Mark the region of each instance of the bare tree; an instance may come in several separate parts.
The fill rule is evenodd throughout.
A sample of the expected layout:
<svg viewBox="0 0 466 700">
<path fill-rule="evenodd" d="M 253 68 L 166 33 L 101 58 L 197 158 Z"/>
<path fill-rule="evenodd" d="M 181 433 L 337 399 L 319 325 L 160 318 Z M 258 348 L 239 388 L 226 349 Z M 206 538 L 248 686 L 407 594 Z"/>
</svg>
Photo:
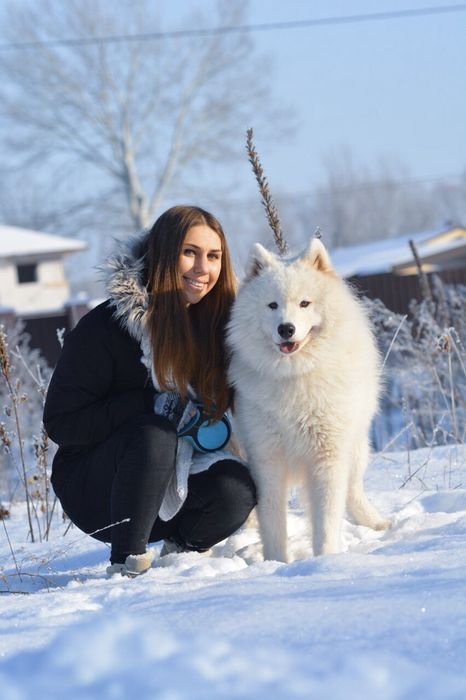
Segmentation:
<svg viewBox="0 0 466 700">
<path fill-rule="evenodd" d="M 358 163 L 349 149 L 342 148 L 326 155 L 323 161 L 324 182 L 318 187 L 313 200 L 313 217 L 326 233 L 328 242 L 334 247 L 353 244 L 363 241 L 399 235 L 404 232 L 433 228 L 439 225 L 439 214 L 436 200 L 432 196 L 432 190 L 424 184 L 413 179 L 407 167 L 400 162 L 385 158 L 380 158 L 371 169 Z"/>
<path fill-rule="evenodd" d="M 227 32 L 187 37 L 173 34 L 164 38 L 109 41 L 108 37 L 131 36 L 165 31 L 158 5 L 150 0 L 119 0 L 117 4 L 101 0 L 30 0 L 21 4 L 12 2 L 4 13 L 3 41 L 30 43 L 30 48 L 0 50 L 0 139 L 24 185 L 47 181 L 51 198 L 59 191 L 62 211 L 73 212 L 77 222 L 85 209 L 85 227 L 93 212 L 111 209 L 113 231 L 117 224 L 123 231 L 139 230 L 149 224 L 163 200 L 202 178 L 209 163 L 243 156 L 245 127 L 271 115 L 263 66 L 254 53 L 251 37 L 247 33 Z M 215 18 L 209 17 L 209 26 L 234 26 L 245 22 L 246 3 L 222 1 L 218 3 Z M 208 25 L 205 14 L 183 17 L 184 29 Z M 59 44 L 55 39 L 77 39 L 76 43 Z"/>
<path fill-rule="evenodd" d="M 446 182 L 437 184 L 434 190 L 435 199 L 440 216 L 445 223 L 452 224 L 458 224 L 466 226 L 466 168 L 456 182 Z"/>
</svg>

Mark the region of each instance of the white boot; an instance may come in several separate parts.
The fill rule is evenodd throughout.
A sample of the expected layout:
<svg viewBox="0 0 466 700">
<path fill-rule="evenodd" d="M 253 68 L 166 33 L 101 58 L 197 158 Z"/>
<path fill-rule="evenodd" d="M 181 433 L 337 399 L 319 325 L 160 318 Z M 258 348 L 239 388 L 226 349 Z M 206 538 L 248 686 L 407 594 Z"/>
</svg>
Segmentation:
<svg viewBox="0 0 466 700">
<path fill-rule="evenodd" d="M 118 574 L 132 578 L 136 577 L 148 571 L 151 567 L 152 562 L 154 558 L 154 551 L 149 550 L 144 553 L 139 555 L 128 555 L 124 563 L 114 563 L 109 565 L 106 570 L 106 573 L 110 576 Z"/>
</svg>

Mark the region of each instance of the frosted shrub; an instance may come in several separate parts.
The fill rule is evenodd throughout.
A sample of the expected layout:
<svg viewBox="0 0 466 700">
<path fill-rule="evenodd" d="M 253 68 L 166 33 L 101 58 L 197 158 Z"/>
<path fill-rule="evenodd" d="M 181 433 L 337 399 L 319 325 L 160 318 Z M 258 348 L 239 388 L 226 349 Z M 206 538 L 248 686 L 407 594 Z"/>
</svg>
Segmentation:
<svg viewBox="0 0 466 700">
<path fill-rule="evenodd" d="M 7 337 L 4 327 L 0 325 L 0 398 L 3 415 L 0 420 L 0 440 L 2 448 L 0 455 L 0 479 L 1 497 L 11 501 L 15 498 L 25 498 L 27 504 L 30 536 L 32 541 L 48 537 L 52 510 L 49 465 L 49 440 L 42 423 L 42 413 L 47 387 L 51 372 L 38 351 L 30 348 L 28 335 L 23 332 L 21 326 L 16 327 Z"/>
<path fill-rule="evenodd" d="M 444 285 L 436 275 L 431 280 L 433 300 L 411 301 L 409 318 L 396 314 L 385 307 L 380 300 L 366 301 L 373 321 L 380 349 L 385 360 L 384 371 L 384 388 L 380 413 L 374 424 L 373 437 L 376 449 L 381 449 L 398 435 L 393 444 L 393 449 L 423 447 L 427 445 L 463 442 L 465 438 L 466 412 L 466 286 Z"/>
</svg>

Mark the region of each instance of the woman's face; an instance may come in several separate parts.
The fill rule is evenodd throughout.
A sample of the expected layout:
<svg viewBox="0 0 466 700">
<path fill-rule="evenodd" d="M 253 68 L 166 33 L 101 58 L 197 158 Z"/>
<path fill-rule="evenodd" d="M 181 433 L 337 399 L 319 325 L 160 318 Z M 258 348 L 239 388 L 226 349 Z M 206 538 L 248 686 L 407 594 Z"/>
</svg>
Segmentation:
<svg viewBox="0 0 466 700">
<path fill-rule="evenodd" d="M 205 295 L 209 293 L 216 283 L 220 275 L 222 258 L 222 252 L 221 239 L 215 231 L 206 225 L 200 224 L 191 227 L 188 231 L 182 245 L 178 269 L 181 277 L 182 293 L 187 304 L 194 304 L 199 302 Z"/>
</svg>

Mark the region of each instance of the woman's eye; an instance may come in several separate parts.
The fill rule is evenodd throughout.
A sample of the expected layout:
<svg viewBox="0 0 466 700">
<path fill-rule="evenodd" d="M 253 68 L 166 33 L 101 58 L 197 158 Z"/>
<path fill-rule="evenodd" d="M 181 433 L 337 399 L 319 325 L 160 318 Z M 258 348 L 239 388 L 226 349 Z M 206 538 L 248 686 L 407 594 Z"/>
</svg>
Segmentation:
<svg viewBox="0 0 466 700">
<path fill-rule="evenodd" d="M 300 303 L 300 307 L 303 308 L 305 308 L 309 306 L 311 302 L 306 300 L 302 300 Z"/>
<path fill-rule="evenodd" d="M 276 302 L 272 302 L 268 304 L 268 307 L 272 309 L 276 309 L 278 308 L 278 304 Z"/>
<path fill-rule="evenodd" d="M 218 260 L 220 259 L 220 255 L 215 253 L 213 253 L 208 255 L 209 259 L 214 260 Z"/>
<path fill-rule="evenodd" d="M 195 255 L 195 251 L 191 249 L 187 248 L 188 249 L 184 249 L 183 254 L 186 255 Z"/>
</svg>

